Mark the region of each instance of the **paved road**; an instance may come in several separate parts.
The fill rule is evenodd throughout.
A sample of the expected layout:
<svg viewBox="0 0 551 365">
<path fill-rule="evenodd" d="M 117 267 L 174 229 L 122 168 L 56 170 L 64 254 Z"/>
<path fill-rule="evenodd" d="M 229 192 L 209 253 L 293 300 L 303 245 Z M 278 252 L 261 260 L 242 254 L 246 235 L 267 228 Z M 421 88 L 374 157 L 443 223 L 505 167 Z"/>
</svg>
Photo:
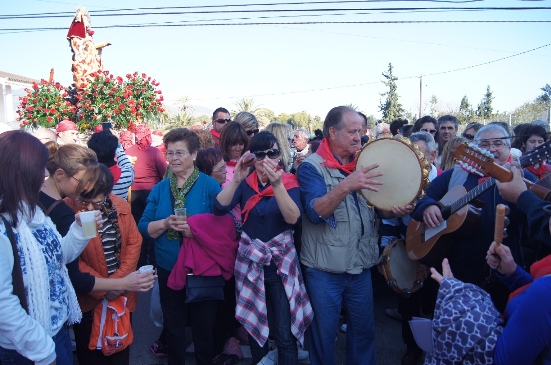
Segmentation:
<svg viewBox="0 0 551 365">
<path fill-rule="evenodd" d="M 376 336 L 376 360 L 378 365 L 398 365 L 405 349 L 401 337 L 401 327 L 400 323 L 385 316 L 384 309 L 397 305 L 397 294 L 388 288 L 381 277 L 375 277 L 374 282 L 374 289 Z M 149 347 L 158 337 L 160 329 L 156 327 L 149 318 L 149 307 L 150 293 L 140 293 L 138 305 L 133 317 L 134 333 L 134 342 L 131 347 L 131 365 L 165 365 L 169 362 L 165 358 L 158 358 L 151 354 Z M 344 333 L 339 333 L 337 343 L 337 365 L 345 364 L 345 337 Z M 194 357 L 191 353 L 186 364 L 192 365 L 196 364 Z M 250 359 L 244 359 L 239 365 L 250 364 Z M 186 344 L 191 343 L 191 338 L 186 338 Z"/>
</svg>

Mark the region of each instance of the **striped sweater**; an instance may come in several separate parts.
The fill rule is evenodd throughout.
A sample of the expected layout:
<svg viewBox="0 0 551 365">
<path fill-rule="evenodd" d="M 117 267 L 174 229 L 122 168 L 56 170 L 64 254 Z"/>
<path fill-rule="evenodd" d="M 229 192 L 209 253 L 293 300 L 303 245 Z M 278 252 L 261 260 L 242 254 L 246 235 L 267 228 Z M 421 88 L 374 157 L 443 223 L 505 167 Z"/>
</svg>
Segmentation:
<svg viewBox="0 0 551 365">
<path fill-rule="evenodd" d="M 113 188 L 112 193 L 118 196 L 123 199 L 127 200 L 129 189 L 134 181 L 134 170 L 132 164 L 125 153 L 121 146 L 118 146 L 116 152 L 117 165 L 121 168 L 121 175 L 117 182 L 115 183 Z"/>
</svg>

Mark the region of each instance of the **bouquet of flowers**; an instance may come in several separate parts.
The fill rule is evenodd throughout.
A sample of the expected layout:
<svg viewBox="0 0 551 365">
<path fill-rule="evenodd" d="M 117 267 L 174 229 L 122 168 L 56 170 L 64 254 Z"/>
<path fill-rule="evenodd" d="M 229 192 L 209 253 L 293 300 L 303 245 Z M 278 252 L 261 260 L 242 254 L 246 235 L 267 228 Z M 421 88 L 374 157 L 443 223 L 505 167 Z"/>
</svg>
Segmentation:
<svg viewBox="0 0 551 365">
<path fill-rule="evenodd" d="M 114 76 L 107 71 L 99 71 L 90 75 L 92 78 L 82 94 L 76 96 L 79 112 L 77 125 L 83 131 L 92 129 L 106 120 L 112 120 L 114 129 L 131 129 L 136 120 L 140 122 L 145 118 L 150 119 L 157 117 L 164 111 L 162 104 L 163 99 L 162 92 L 155 87 L 160 84 L 144 74 L 138 75 L 138 72 L 126 75 L 127 80 L 123 81 L 122 77 Z"/>
<path fill-rule="evenodd" d="M 34 83 L 30 89 L 25 89 L 27 96 L 19 97 L 20 101 L 17 112 L 19 116 L 17 119 L 20 123 L 20 127 L 31 128 L 38 128 L 39 126 L 49 128 L 54 127 L 61 121 L 65 119 L 74 120 L 76 109 L 66 98 L 68 94 L 65 88 L 58 83 L 41 80 L 40 84 Z"/>
</svg>

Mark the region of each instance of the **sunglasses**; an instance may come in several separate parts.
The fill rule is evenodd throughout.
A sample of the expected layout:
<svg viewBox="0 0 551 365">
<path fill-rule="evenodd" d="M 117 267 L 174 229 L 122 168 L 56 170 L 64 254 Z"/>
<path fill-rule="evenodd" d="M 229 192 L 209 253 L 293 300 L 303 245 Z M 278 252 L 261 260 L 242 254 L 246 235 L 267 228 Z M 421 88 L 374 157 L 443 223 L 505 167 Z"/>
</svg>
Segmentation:
<svg viewBox="0 0 551 365">
<path fill-rule="evenodd" d="M 218 119 L 213 122 L 215 122 L 220 124 L 224 124 L 228 122 L 228 123 L 231 122 L 231 119 Z"/>
<path fill-rule="evenodd" d="M 255 130 L 250 130 L 246 131 L 246 133 L 249 137 L 250 136 L 254 134 L 258 134 L 259 133 L 259 129 L 253 129 Z"/>
<path fill-rule="evenodd" d="M 421 128 L 420 130 L 424 132 L 431 133 L 431 134 L 436 133 L 437 130 L 435 129 L 431 129 Z"/>
<path fill-rule="evenodd" d="M 279 157 L 280 155 L 280 150 L 276 149 L 271 149 L 267 151 L 254 151 L 253 153 L 255 156 L 257 160 L 262 160 L 267 156 L 271 159 L 275 159 Z"/>
<path fill-rule="evenodd" d="M 475 136 L 470 134 L 465 134 L 464 137 L 469 140 L 473 140 Z"/>
</svg>

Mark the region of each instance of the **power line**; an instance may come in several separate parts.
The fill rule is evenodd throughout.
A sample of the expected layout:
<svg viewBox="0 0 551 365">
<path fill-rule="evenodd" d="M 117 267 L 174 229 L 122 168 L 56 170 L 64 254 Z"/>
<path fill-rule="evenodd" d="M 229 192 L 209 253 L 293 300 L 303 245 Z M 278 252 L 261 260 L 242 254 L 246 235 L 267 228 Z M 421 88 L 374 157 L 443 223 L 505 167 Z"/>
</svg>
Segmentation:
<svg viewBox="0 0 551 365">
<path fill-rule="evenodd" d="M 112 14 L 110 10 L 108 13 L 94 13 L 94 17 L 112 17 L 133 16 L 172 15 L 216 14 L 253 13 L 274 13 L 297 12 L 319 12 L 342 11 L 352 12 L 353 11 L 368 11 L 383 12 L 387 11 L 396 12 L 421 11 L 432 11 L 436 10 L 449 11 L 532 11 L 551 10 L 551 7 L 412 7 L 378 8 L 374 7 L 372 8 L 321 8 L 299 9 L 265 9 L 243 10 L 211 10 L 193 11 L 161 12 L 116 13 Z M 55 18 L 66 18 L 67 14 L 43 15 L 45 14 L 33 15 L 29 14 L 27 15 L 0 15 L 0 20 L 21 19 L 33 19 L 38 18 L 42 19 Z"/>
<path fill-rule="evenodd" d="M 313 21 L 291 22 L 252 22 L 230 23 L 201 23 L 167 24 L 158 23 L 146 24 L 136 24 L 96 26 L 94 29 L 132 28 L 170 27 L 191 27 L 214 26 L 253 26 L 276 25 L 308 25 L 331 24 L 431 24 L 444 23 L 448 24 L 455 23 L 485 23 L 489 24 L 506 23 L 551 23 L 551 20 L 400 20 L 398 21 Z M 67 30 L 67 27 L 38 27 L 34 28 L 0 28 L 0 32 L 38 31 Z"/>
</svg>

